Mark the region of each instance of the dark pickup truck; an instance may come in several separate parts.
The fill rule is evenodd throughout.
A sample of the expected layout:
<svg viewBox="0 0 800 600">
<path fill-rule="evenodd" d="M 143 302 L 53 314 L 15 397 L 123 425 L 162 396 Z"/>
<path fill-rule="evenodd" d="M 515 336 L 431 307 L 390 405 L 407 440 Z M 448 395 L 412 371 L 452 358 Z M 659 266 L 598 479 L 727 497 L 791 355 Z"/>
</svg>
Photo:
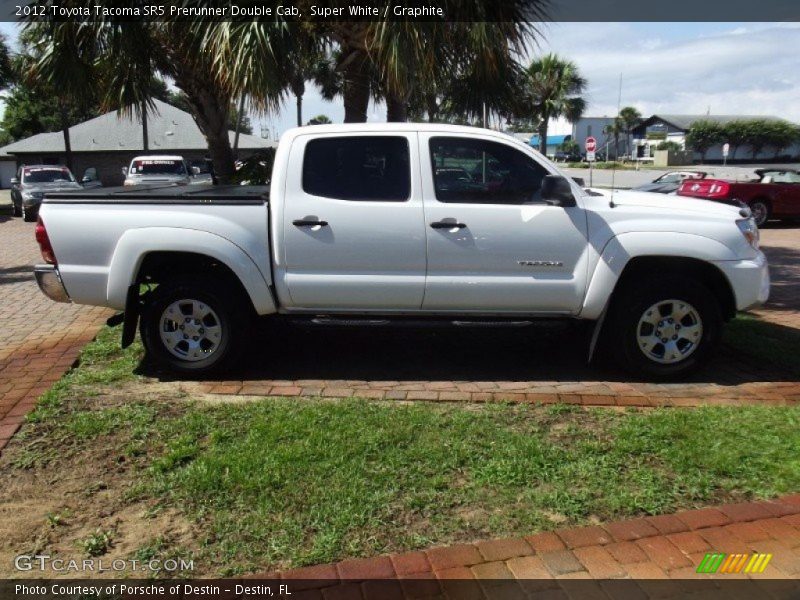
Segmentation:
<svg viewBox="0 0 800 600">
<path fill-rule="evenodd" d="M 758 178 L 752 181 L 742 182 L 711 178 L 684 181 L 678 191 L 679 195 L 688 196 L 730 203 L 742 202 L 749 206 L 758 226 L 762 226 L 770 219 L 800 218 L 800 171 L 789 169 L 756 169 Z"/>
</svg>

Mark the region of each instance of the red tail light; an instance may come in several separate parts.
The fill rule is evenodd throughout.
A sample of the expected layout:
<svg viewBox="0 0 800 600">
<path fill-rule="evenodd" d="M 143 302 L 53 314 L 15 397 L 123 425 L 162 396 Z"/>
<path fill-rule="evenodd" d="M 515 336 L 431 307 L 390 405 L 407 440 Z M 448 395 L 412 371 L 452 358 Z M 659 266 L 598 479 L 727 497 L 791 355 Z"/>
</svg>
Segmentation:
<svg viewBox="0 0 800 600">
<path fill-rule="evenodd" d="M 706 180 L 700 180 L 688 179 L 683 182 L 680 187 L 679 194 L 699 197 L 704 198 L 724 198 L 728 197 L 731 187 L 729 183 L 725 181 L 712 179 Z"/>
<path fill-rule="evenodd" d="M 57 264 L 57 260 L 44 224 L 40 216 L 38 218 L 35 230 L 35 238 L 40 247 L 41 254 L 45 262 L 51 264 Z"/>
</svg>

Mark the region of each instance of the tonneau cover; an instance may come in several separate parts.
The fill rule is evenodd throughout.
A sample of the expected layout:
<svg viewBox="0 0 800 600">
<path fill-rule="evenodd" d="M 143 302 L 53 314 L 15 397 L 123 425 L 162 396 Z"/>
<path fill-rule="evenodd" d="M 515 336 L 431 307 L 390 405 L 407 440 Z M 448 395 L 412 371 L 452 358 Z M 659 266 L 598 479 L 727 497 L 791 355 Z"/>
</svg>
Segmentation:
<svg viewBox="0 0 800 600">
<path fill-rule="evenodd" d="M 43 202 L 48 203 L 80 204 L 103 203 L 136 204 L 261 204 L 268 201 L 270 186 L 224 185 L 220 186 L 208 185 L 166 185 L 162 184 L 77 190 L 73 192 L 54 192 L 45 194 Z"/>
</svg>

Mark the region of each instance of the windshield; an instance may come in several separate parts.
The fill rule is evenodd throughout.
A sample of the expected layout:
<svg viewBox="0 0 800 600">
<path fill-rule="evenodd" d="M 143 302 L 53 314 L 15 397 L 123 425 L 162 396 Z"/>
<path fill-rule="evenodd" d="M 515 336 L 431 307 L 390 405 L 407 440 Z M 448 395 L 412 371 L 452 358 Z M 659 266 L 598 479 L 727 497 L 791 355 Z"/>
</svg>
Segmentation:
<svg viewBox="0 0 800 600">
<path fill-rule="evenodd" d="M 56 167 L 54 168 L 23 168 L 22 173 L 22 183 L 45 183 L 68 182 L 76 182 L 70 171 L 65 167 Z"/>
<path fill-rule="evenodd" d="M 147 159 L 143 160 L 133 160 L 130 170 L 130 175 L 151 175 L 155 174 L 178 175 L 186 175 L 186 170 L 183 161 L 179 160 L 163 159 Z"/>
</svg>

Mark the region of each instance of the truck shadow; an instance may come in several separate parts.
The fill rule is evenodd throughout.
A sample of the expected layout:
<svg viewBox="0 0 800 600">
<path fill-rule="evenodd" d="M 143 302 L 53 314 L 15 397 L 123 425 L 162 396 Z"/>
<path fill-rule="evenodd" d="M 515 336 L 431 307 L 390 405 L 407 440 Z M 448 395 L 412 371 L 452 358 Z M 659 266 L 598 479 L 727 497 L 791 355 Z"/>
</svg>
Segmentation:
<svg viewBox="0 0 800 600">
<path fill-rule="evenodd" d="M 386 327 L 366 329 L 309 327 L 294 325 L 274 325 L 264 321 L 256 327 L 240 362 L 228 372 L 210 379 L 231 379 L 244 381 L 285 380 L 308 380 L 508 382 L 521 381 L 544 385 L 569 382 L 647 382 L 611 366 L 603 359 L 587 365 L 588 335 L 575 323 L 558 322 L 538 324 L 522 329 L 417 329 Z M 800 381 L 800 373 L 779 363 L 769 354 L 773 345 L 769 343 L 750 354 L 748 339 L 781 340 L 785 347 L 800 349 L 800 330 L 750 318 L 744 332 L 734 332 L 737 342 L 724 344 L 718 356 L 703 370 L 682 383 L 711 383 L 728 386 L 759 382 Z M 143 363 L 140 373 L 170 380 L 170 375 Z"/>
</svg>

